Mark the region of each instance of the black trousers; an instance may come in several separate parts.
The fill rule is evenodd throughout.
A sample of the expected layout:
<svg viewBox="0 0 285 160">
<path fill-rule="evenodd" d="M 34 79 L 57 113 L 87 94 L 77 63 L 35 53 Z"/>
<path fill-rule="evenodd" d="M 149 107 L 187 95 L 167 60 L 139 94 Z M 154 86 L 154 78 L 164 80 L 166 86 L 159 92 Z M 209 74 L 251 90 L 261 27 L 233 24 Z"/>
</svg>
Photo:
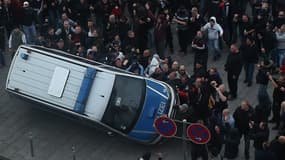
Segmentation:
<svg viewBox="0 0 285 160">
<path fill-rule="evenodd" d="M 193 67 L 195 71 L 196 66 L 195 66 L 197 62 L 201 62 L 203 66 L 205 69 L 206 71 L 207 69 L 207 65 L 208 57 L 208 53 L 206 52 L 203 53 L 201 52 L 197 53 L 195 53 L 194 56 L 194 61 L 193 65 L 195 65 Z"/>
<path fill-rule="evenodd" d="M 244 154 L 246 158 L 249 158 L 250 148 L 250 140 L 249 133 L 247 132 L 242 133 L 244 132 L 240 132 L 240 137 L 241 139 L 243 135 L 244 137 L 243 136 L 244 140 L 244 146 L 245 144 L 244 149 Z"/>
<path fill-rule="evenodd" d="M 5 59 L 3 53 L 3 52 L 0 48 L 0 67 L 5 66 Z"/>
<path fill-rule="evenodd" d="M 208 158 L 208 153 L 207 149 L 205 145 L 201 145 L 191 144 L 191 156 L 192 160 L 198 160 L 200 156 L 202 159 L 203 160 L 208 160 L 209 156 Z"/>
<path fill-rule="evenodd" d="M 188 32 L 188 30 L 178 30 L 178 41 L 180 46 L 181 52 L 185 53 L 186 54 L 188 42 L 188 35 L 189 37 Z"/>
<path fill-rule="evenodd" d="M 1 48 L 4 52 L 5 48 L 5 27 L 4 26 L 0 26 L 0 50 Z"/>
<path fill-rule="evenodd" d="M 227 77 L 229 87 L 230 93 L 233 97 L 236 97 L 237 96 L 238 82 L 239 75 L 237 75 L 233 73 L 228 72 Z"/>
<path fill-rule="evenodd" d="M 167 30 L 166 41 L 166 46 L 167 48 L 167 45 L 172 53 L 174 48 L 173 43 L 173 38 L 171 30 L 171 26 L 167 26 Z"/>
<path fill-rule="evenodd" d="M 276 121 L 277 126 L 279 126 L 280 122 L 280 117 L 281 103 L 277 101 L 273 101 L 272 110 L 273 116 L 273 120 Z"/>
</svg>

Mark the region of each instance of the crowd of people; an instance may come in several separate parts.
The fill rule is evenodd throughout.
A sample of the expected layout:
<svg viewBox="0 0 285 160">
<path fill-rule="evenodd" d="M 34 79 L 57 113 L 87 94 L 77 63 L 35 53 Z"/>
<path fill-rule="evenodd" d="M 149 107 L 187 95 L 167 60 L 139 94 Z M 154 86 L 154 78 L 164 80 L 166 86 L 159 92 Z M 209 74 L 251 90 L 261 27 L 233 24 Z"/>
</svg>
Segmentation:
<svg viewBox="0 0 285 160">
<path fill-rule="evenodd" d="M 276 0 L 151 0 L 24 0 L 0 0 L 0 67 L 5 66 L 3 52 L 8 50 L 12 56 L 20 44 L 39 45 L 64 51 L 74 55 L 117 67 L 139 75 L 149 77 L 166 82 L 176 90 L 180 99 L 180 105 L 176 105 L 179 111 L 176 118 L 181 120 L 186 119 L 190 122 L 197 122 L 202 123 L 209 127 L 213 138 L 207 146 L 192 144 L 191 151 L 193 160 L 199 158 L 208 159 L 209 152 L 214 157 L 220 155 L 229 159 L 237 158 L 241 136 L 245 142 L 244 154 L 246 159 L 249 159 L 250 140 L 254 140 L 255 160 L 271 159 L 282 160 L 285 156 L 285 132 L 284 127 L 285 113 L 285 11 Z M 245 72 L 245 83 L 251 88 L 255 78 L 258 85 L 258 105 L 253 108 L 248 100 L 243 100 L 238 108 L 231 114 L 228 108 L 228 101 L 237 98 L 239 77 L 243 68 Z M 224 68 L 227 73 L 228 92 L 218 70 L 214 67 L 207 68 L 208 57 L 212 58 L 214 62 L 220 59 L 223 48 L 229 53 Z M 173 53 L 182 56 L 189 53 L 189 46 L 194 55 L 193 75 L 186 71 L 186 65 L 172 58 Z M 276 123 L 273 129 L 279 130 L 275 140 L 269 141 L 269 130 L 268 123 Z M 177 33 L 179 48 L 179 53 L 175 53 L 173 38 L 173 33 Z M 268 95 L 267 86 L 272 84 L 274 88 L 272 98 Z M 258 71 L 257 76 L 253 75 L 256 67 Z M 273 118 L 268 120 L 272 109 Z M 279 77 L 273 76 L 276 72 Z M 250 11 L 246 11 L 249 5 Z"/>
</svg>

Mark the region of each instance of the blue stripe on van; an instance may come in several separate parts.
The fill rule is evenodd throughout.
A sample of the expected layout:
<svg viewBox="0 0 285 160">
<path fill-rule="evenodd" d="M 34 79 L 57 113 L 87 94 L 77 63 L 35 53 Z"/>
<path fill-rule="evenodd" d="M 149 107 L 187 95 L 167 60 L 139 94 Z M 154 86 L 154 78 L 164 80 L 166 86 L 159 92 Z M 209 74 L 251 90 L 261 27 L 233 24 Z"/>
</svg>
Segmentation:
<svg viewBox="0 0 285 160">
<path fill-rule="evenodd" d="M 81 85 L 79 93 L 77 97 L 77 99 L 74 107 L 74 111 L 78 113 L 83 114 L 85 110 L 86 101 L 87 101 L 89 95 L 93 82 L 94 79 L 96 74 L 96 69 L 92 68 L 87 68 L 83 79 Z"/>
<path fill-rule="evenodd" d="M 148 142 L 155 140 L 158 136 L 154 127 L 154 122 L 156 118 L 161 116 L 163 114 L 167 114 L 169 110 L 168 106 L 164 106 L 167 104 L 167 99 L 160 95 L 168 95 L 166 88 L 162 85 L 156 81 L 146 80 L 146 84 L 148 87 L 146 89 L 146 93 L 145 104 L 144 104 L 142 112 L 135 126 L 132 131 L 128 134 L 128 137 L 138 140 Z M 163 107 L 162 113 L 158 113 L 159 107 Z M 149 87 L 154 88 L 157 92 L 154 92 L 153 90 L 149 88 Z M 156 93 L 159 92 L 160 94 Z"/>
</svg>

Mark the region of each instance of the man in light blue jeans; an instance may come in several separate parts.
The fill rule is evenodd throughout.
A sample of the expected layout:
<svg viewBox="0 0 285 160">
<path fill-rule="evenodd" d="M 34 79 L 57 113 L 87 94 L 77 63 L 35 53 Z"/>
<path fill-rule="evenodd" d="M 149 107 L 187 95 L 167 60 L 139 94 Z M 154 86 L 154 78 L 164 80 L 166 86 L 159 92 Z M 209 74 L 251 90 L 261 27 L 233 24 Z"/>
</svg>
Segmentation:
<svg viewBox="0 0 285 160">
<path fill-rule="evenodd" d="M 24 12 L 25 19 L 23 19 L 23 25 L 22 25 L 24 33 L 25 33 L 27 41 L 27 44 L 34 44 L 36 40 L 36 31 L 35 24 L 37 17 L 36 19 L 36 14 L 34 9 L 30 7 L 29 2 L 25 1 L 23 4 Z"/>
<path fill-rule="evenodd" d="M 278 64 L 280 66 L 282 66 L 284 62 L 282 61 L 284 61 L 285 51 L 285 25 L 284 23 L 276 33 L 277 44 L 277 48 Z"/>
<path fill-rule="evenodd" d="M 208 23 L 202 27 L 202 31 L 207 31 L 208 35 L 208 43 L 207 41 L 208 48 L 210 52 L 213 52 L 213 59 L 216 60 L 221 56 L 219 44 L 219 38 L 223 36 L 223 30 L 221 26 L 216 22 L 216 18 L 214 17 L 210 17 L 210 19 Z"/>
<path fill-rule="evenodd" d="M 27 44 L 34 44 L 36 40 L 36 29 L 34 24 L 33 24 L 30 26 L 23 25 L 23 27 L 22 25 L 24 33 L 26 34 Z"/>
</svg>

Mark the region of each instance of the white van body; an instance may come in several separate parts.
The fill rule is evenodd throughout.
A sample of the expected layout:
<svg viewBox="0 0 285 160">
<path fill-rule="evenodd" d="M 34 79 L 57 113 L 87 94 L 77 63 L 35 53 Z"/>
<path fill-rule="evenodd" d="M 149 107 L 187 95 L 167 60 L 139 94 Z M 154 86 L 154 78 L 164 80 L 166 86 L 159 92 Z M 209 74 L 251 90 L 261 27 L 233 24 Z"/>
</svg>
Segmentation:
<svg viewBox="0 0 285 160">
<path fill-rule="evenodd" d="M 58 57 L 63 58 L 60 56 L 54 55 L 50 56 L 42 51 L 34 52 L 38 50 L 25 46 L 19 48 L 11 65 L 12 66 L 9 72 L 6 87 L 7 89 L 16 91 L 23 96 L 48 102 L 50 104 L 52 104 L 60 109 L 68 110 L 72 111 L 74 107 L 86 69 L 91 66 L 85 63 L 69 61 L 56 58 Z M 103 113 L 106 110 L 101 106 L 107 106 L 110 94 L 112 90 L 115 75 L 113 73 L 103 72 L 98 72 L 96 75 L 96 80 L 92 86 L 90 93 L 91 97 L 88 98 L 86 105 L 85 113 L 91 120 L 101 120 Z M 29 56 L 27 60 L 20 57 L 27 52 Z M 59 93 L 52 92 L 51 90 L 59 90 Z M 97 105 L 91 105 L 95 103 Z"/>
<path fill-rule="evenodd" d="M 166 83 L 128 73 L 128 72 L 106 65 L 71 55 L 67 53 L 53 49 L 37 46 L 31 46 L 23 45 L 18 48 L 12 61 L 6 83 L 6 90 L 12 93 L 40 103 L 48 106 L 98 123 L 103 126 L 122 135 L 135 140 L 146 143 L 155 143 L 161 138 L 157 133 L 153 133 L 154 129 L 151 123 L 158 117 L 164 115 L 171 117 L 174 115 L 173 106 L 176 103 L 174 90 Z M 124 97 L 115 97 L 110 107 L 110 99 L 112 99 L 116 78 L 121 77 L 128 78 L 143 82 L 142 88 L 143 91 L 141 103 L 136 104 L 139 108 L 135 108 L 136 116 L 129 130 L 125 126 L 121 126 L 114 128 L 104 121 L 104 115 L 108 118 L 111 112 L 106 116 L 106 111 L 110 108 L 116 106 L 120 108 L 120 104 L 124 102 Z M 153 134 L 152 136 L 138 135 L 146 132 Z M 138 130 L 142 130 L 142 132 L 137 134 Z M 127 86 L 132 84 L 124 84 Z M 149 124 L 145 123 L 149 120 Z M 136 88 L 131 88 L 135 90 Z"/>
</svg>

